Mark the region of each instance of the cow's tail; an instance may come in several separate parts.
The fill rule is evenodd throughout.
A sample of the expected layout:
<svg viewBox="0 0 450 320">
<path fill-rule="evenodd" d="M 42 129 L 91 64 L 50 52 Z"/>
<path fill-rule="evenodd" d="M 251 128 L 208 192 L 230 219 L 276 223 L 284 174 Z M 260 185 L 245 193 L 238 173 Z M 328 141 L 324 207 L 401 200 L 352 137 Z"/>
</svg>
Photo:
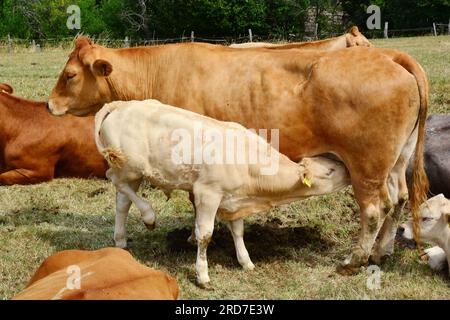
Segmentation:
<svg viewBox="0 0 450 320">
<path fill-rule="evenodd" d="M 427 200 L 427 196 L 429 189 L 429 182 L 424 167 L 424 154 L 425 132 L 425 127 L 429 102 L 429 89 L 428 80 L 425 72 L 421 66 L 413 58 L 406 54 L 402 53 L 398 53 L 392 60 L 403 67 L 414 76 L 417 82 L 420 99 L 420 105 L 419 114 L 416 126 L 418 125 L 418 138 L 415 151 L 411 186 L 410 191 L 410 202 L 413 219 L 414 232 L 414 236 L 419 248 L 421 248 L 420 233 L 420 227 L 419 206 Z"/>
<path fill-rule="evenodd" d="M 124 153 L 118 148 L 110 147 L 105 145 L 103 140 L 101 136 L 101 129 L 103 124 L 105 120 L 113 111 L 117 107 L 113 104 L 108 104 L 103 107 L 95 116 L 95 142 L 98 150 L 103 156 L 108 163 L 111 168 L 122 168 L 126 160 Z"/>
</svg>

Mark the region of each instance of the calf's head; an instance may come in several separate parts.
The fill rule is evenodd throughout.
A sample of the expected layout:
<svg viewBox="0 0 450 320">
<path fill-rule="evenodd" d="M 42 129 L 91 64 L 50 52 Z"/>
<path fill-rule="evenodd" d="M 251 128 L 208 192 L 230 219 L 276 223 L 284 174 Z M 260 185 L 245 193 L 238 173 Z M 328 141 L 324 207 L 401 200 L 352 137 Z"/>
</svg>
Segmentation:
<svg viewBox="0 0 450 320">
<path fill-rule="evenodd" d="M 303 184 L 302 193 L 306 196 L 310 196 L 327 194 L 335 192 L 349 185 L 350 183 L 350 177 L 346 167 L 342 162 L 336 161 L 323 157 L 316 157 L 312 158 L 305 158 L 299 163 L 303 171 Z"/>
<path fill-rule="evenodd" d="M 107 80 L 113 70 L 112 65 L 103 58 L 105 48 L 96 45 L 87 37 L 81 36 L 76 39 L 75 48 L 71 53 L 67 62 L 49 98 L 48 105 L 49 112 L 57 116 L 68 114 L 82 116 L 97 112 L 106 102 L 110 102 L 111 98 L 111 90 Z"/>
<path fill-rule="evenodd" d="M 448 236 L 450 235 L 450 200 L 447 199 L 441 194 L 430 199 L 421 205 L 419 209 L 420 215 L 420 237 L 425 242 L 442 246 L 443 241 L 446 241 Z M 413 220 L 409 219 L 406 223 L 402 224 L 399 231 L 404 238 L 411 240 L 414 238 L 413 233 Z"/>
</svg>

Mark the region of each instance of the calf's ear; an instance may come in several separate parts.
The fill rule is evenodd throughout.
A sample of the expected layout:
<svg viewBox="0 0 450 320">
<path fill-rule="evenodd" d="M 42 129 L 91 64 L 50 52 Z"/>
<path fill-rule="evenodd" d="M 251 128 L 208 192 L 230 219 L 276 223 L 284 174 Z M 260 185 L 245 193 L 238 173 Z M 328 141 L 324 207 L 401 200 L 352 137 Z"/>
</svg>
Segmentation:
<svg viewBox="0 0 450 320">
<path fill-rule="evenodd" d="M 113 69 L 112 65 L 107 61 L 102 59 L 98 59 L 92 64 L 91 68 L 94 75 L 102 77 L 107 77 L 112 73 Z"/>
</svg>

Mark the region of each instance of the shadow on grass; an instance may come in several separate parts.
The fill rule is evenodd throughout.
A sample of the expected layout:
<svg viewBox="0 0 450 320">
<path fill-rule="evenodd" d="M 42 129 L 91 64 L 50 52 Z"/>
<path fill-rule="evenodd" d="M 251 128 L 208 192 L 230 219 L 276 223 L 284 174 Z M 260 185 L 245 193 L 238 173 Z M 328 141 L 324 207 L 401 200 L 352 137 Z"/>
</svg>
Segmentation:
<svg viewBox="0 0 450 320">
<path fill-rule="evenodd" d="M 86 215 L 74 213 L 62 213 L 56 208 L 41 207 L 35 205 L 10 218 L 10 222 L 16 227 L 23 226 L 30 228 L 37 237 L 48 243 L 58 251 L 71 249 L 94 250 L 101 248 L 114 246 L 113 238 L 114 218 L 113 214 L 97 215 Z M 334 243 L 322 236 L 320 229 L 303 226 L 299 227 L 280 227 L 276 221 L 264 225 L 247 223 L 245 230 L 245 242 L 253 262 L 271 262 L 275 260 L 293 260 L 304 259 L 311 260 L 314 264 L 316 259 L 308 259 L 309 252 L 313 255 L 325 256 L 334 247 Z M 183 261 L 190 264 L 195 261 L 196 247 L 188 243 L 187 239 L 191 232 L 191 219 L 182 219 L 181 228 L 166 228 L 171 217 L 164 216 L 159 221 L 159 225 L 156 230 L 150 232 L 145 229 L 142 222 L 135 217 L 129 220 L 127 226 L 129 241 L 128 245 L 131 253 L 140 260 L 145 262 L 154 263 L 171 268 Z M 238 267 L 234 245 L 231 235 L 227 227 L 221 223 L 215 226 L 213 238 L 208 251 L 208 257 L 212 263 L 219 263 L 225 266 Z M 299 249 L 307 249 L 308 254 L 303 250 L 301 259 L 299 255 Z"/>
</svg>

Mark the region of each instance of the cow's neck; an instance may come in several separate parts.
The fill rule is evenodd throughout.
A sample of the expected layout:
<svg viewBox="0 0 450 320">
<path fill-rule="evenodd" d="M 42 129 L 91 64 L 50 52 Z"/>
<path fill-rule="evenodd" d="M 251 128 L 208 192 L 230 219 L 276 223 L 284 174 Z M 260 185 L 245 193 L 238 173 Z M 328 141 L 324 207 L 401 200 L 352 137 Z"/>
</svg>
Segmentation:
<svg viewBox="0 0 450 320">
<path fill-rule="evenodd" d="M 161 69 L 160 55 L 154 47 L 147 47 L 145 48 L 136 48 L 115 50 L 111 49 L 108 55 L 110 61 L 114 67 L 113 73 L 106 79 L 111 93 L 111 101 L 121 100 L 124 101 L 154 99 L 154 87 L 157 86 L 157 75 Z M 139 54 L 135 53 L 139 50 Z"/>
</svg>

